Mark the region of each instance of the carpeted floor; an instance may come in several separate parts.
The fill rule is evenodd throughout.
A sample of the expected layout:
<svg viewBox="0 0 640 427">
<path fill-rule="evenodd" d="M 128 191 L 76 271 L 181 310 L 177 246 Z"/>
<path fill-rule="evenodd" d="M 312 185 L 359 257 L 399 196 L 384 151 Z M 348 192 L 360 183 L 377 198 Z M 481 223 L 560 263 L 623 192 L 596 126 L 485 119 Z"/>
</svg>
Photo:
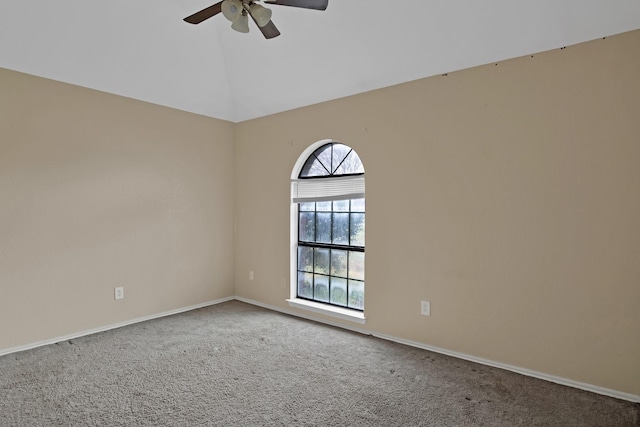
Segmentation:
<svg viewBox="0 0 640 427">
<path fill-rule="evenodd" d="M 640 426 L 640 405 L 554 384 L 509 372 L 291 317 L 232 300 L 223 304 L 134 325 L 57 344 L 0 357 L 0 426 L 132 426 L 145 425 L 178 426 L 389 426 Z"/>
</svg>

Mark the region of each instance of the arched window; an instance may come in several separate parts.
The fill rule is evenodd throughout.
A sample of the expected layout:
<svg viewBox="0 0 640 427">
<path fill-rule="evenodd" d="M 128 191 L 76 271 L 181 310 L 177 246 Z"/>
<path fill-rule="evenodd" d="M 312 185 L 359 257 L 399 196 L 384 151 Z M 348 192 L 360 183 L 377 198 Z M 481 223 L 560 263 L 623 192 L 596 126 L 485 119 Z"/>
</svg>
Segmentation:
<svg viewBox="0 0 640 427">
<path fill-rule="evenodd" d="M 291 301 L 314 308 L 325 308 L 331 312 L 353 317 L 354 312 L 360 312 L 358 318 L 363 319 L 365 281 L 364 274 L 365 252 L 365 216 L 364 167 L 357 153 L 351 148 L 341 143 L 325 141 L 314 145 L 301 156 L 292 175 L 292 267 L 292 283 Z"/>
</svg>

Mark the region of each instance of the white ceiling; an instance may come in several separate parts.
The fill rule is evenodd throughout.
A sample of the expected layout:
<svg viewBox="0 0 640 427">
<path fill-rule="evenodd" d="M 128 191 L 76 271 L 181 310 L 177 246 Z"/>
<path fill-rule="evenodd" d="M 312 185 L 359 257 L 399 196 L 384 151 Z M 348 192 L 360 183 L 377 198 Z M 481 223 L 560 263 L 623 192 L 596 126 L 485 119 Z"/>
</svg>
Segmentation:
<svg viewBox="0 0 640 427">
<path fill-rule="evenodd" d="M 0 0 L 0 67 L 6 68 L 213 117 L 237 122 L 403 82 L 574 44 L 640 28 L 640 0 L 330 0 L 325 12 L 272 5 L 274 22 L 283 35 L 266 41 L 252 22 L 249 35 L 232 31 L 222 14 L 198 25 L 186 24 L 183 18 L 216 2 L 207 0 Z"/>
</svg>

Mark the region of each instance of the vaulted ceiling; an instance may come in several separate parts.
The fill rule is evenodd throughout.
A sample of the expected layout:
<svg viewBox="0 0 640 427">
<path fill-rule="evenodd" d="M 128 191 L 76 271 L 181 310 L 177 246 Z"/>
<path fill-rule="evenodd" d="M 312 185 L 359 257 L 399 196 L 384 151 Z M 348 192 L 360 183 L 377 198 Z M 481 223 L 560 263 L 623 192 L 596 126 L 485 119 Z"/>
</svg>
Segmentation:
<svg viewBox="0 0 640 427">
<path fill-rule="evenodd" d="M 326 12 L 273 5 L 273 20 L 283 35 L 267 41 L 251 21 L 249 34 L 234 32 L 222 14 L 198 25 L 185 24 L 183 18 L 214 3 L 208 0 L 1 0 L 0 5 L 0 67 L 14 70 L 234 122 L 245 120 L 395 84 L 587 41 L 640 28 L 640 0 L 408 0 L 394 1 L 372 0 L 330 0 Z"/>
</svg>

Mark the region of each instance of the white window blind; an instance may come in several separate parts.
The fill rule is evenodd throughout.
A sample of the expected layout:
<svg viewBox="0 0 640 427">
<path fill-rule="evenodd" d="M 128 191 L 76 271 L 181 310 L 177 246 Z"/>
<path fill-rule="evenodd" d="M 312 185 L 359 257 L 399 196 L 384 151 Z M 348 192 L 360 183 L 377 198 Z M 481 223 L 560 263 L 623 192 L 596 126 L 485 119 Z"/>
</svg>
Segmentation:
<svg viewBox="0 0 640 427">
<path fill-rule="evenodd" d="M 364 198 L 365 194 L 365 180 L 362 174 L 357 176 L 343 176 L 327 178 L 307 179 L 292 179 L 292 187 L 291 192 L 293 203 L 313 202 Z"/>
</svg>

